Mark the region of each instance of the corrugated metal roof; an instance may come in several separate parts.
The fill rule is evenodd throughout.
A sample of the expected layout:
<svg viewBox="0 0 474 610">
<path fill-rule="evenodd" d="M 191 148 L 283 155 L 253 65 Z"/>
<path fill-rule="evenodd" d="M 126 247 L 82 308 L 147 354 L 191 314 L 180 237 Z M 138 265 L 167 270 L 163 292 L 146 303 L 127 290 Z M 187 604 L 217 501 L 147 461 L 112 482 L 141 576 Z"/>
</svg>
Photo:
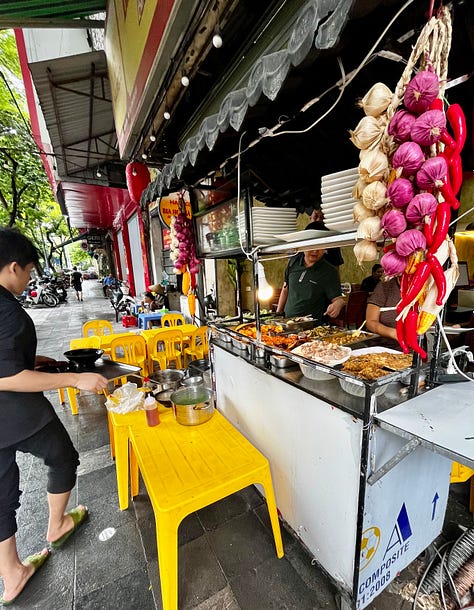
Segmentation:
<svg viewBox="0 0 474 610">
<path fill-rule="evenodd" d="M 84 17 L 105 11 L 106 7 L 106 0 L 77 0 L 73 2 L 62 0 L 29 0 L 3 0 L 0 4 L 0 17 L 5 17 L 13 19 L 26 18 L 69 19 Z"/>
<path fill-rule="evenodd" d="M 57 157 L 57 169 L 60 180 L 97 182 L 97 169 L 105 174 L 110 163 L 120 161 L 113 115 L 111 94 L 104 51 L 87 53 L 28 64 L 29 65 L 53 148 Z"/>
</svg>

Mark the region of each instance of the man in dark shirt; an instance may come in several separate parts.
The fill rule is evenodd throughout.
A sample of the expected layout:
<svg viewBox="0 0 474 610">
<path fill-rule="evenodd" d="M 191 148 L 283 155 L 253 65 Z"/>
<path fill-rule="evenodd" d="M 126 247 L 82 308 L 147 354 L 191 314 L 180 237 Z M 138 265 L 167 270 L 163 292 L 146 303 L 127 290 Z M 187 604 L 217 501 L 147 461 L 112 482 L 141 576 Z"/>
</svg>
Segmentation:
<svg viewBox="0 0 474 610">
<path fill-rule="evenodd" d="M 337 270 L 324 259 L 325 249 L 320 250 L 311 250 L 300 253 L 290 259 L 285 272 L 285 279 L 277 307 L 278 312 L 283 312 L 288 317 L 312 315 L 317 324 L 321 324 L 323 316 L 327 315 L 331 318 L 336 318 L 346 303 L 341 294 L 341 289 Z"/>
<path fill-rule="evenodd" d="M 19 471 L 16 462 L 16 452 L 30 453 L 43 459 L 48 468 L 47 492 L 49 509 L 47 539 L 53 548 L 60 546 L 77 528 L 87 516 L 87 508 L 81 505 L 65 514 L 71 490 L 75 484 L 78 455 L 66 430 L 43 392 L 68 387 L 91 391 L 101 391 L 107 387 L 107 379 L 95 373 L 47 373 L 34 370 L 36 366 L 51 359 L 36 355 L 37 340 L 33 321 L 13 295 L 22 293 L 28 283 L 32 269 L 38 265 L 38 253 L 30 241 L 15 230 L 0 227 L 0 575 L 5 583 L 1 603 L 10 604 L 20 595 L 30 578 L 49 556 L 49 550 L 45 548 L 21 562 L 18 556 L 16 544 L 16 510 L 20 507 Z"/>
<path fill-rule="evenodd" d="M 380 281 L 382 277 L 383 273 L 383 269 L 382 265 L 378 264 L 374 264 L 372 267 L 372 274 L 364 279 L 361 284 L 361 290 L 371 293 L 375 290 L 375 288 Z"/>
</svg>

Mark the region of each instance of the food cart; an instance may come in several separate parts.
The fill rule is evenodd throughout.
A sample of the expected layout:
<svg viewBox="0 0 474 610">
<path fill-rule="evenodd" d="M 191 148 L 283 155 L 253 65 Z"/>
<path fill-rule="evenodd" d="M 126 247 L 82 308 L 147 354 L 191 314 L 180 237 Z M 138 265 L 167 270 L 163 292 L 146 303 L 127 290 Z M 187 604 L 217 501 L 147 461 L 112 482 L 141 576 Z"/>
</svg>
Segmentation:
<svg viewBox="0 0 474 610">
<path fill-rule="evenodd" d="M 340 592 L 343 606 L 363 609 L 439 535 L 442 529 L 448 498 L 452 460 L 474 468 L 474 449 L 466 430 L 466 422 L 472 421 L 466 383 L 439 385 L 417 396 L 419 365 L 412 369 L 390 372 L 373 382 L 357 379 L 335 367 L 317 364 L 259 341 L 240 334 L 227 325 L 215 323 L 212 327 L 211 354 L 218 409 L 270 460 L 278 508 L 285 522 L 307 549 L 313 559 L 333 580 Z M 255 259 L 291 253 L 305 248 L 345 246 L 353 242 L 355 234 L 341 234 L 317 239 L 260 247 Z M 385 341 L 378 337 L 365 341 L 364 345 L 376 351 Z M 302 375 L 301 364 L 317 372 L 312 379 Z M 404 385 L 411 376 L 410 390 Z M 281 366 L 278 359 L 287 361 L 286 366 Z"/>
</svg>

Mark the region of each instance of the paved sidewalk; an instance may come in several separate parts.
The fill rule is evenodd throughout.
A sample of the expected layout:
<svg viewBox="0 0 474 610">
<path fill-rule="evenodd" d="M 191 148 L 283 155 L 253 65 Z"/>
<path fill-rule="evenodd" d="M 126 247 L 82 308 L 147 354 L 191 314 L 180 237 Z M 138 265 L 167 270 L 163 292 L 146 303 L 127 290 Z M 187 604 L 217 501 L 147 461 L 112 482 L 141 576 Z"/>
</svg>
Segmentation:
<svg viewBox="0 0 474 610">
<path fill-rule="evenodd" d="M 162 610 L 153 513 L 145 489 L 141 488 L 139 495 L 126 511 L 119 511 L 114 463 L 111 458 L 103 398 L 93 395 L 81 396 L 78 416 L 72 416 L 68 405 L 59 405 L 58 392 L 49 392 L 48 396 L 71 435 L 82 459 L 70 506 L 85 502 L 90 510 L 90 518 L 62 549 L 56 551 L 27 588 L 13 608 L 52 610 Z M 266 505 L 254 488 L 250 487 L 185 519 L 179 529 L 179 610 L 334 610 L 338 607 L 336 592 L 331 582 L 312 561 L 300 544 L 288 532 L 283 531 L 285 556 L 281 561 L 276 558 Z M 41 308 L 28 310 L 36 325 L 38 337 L 38 353 L 62 359 L 72 337 L 80 337 L 84 321 L 96 318 L 109 319 L 117 330 L 124 330 L 115 320 L 115 313 L 96 280 L 84 281 L 84 302 L 77 302 L 73 291 L 69 290 L 69 302 L 53 309 Z M 21 473 L 22 505 L 18 512 L 18 545 L 21 558 L 44 547 L 47 521 L 45 469 L 34 457 L 18 454 Z M 409 609 L 412 605 L 398 594 L 404 583 L 415 576 L 415 564 L 370 606 L 371 610 Z M 473 524 L 462 496 L 455 522 Z"/>
</svg>

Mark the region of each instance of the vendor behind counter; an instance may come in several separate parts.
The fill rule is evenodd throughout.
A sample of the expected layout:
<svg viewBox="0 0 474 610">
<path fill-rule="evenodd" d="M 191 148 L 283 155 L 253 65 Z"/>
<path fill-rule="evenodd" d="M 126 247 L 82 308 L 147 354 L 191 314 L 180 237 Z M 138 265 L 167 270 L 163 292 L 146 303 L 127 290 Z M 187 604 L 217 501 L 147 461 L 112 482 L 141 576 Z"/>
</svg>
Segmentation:
<svg viewBox="0 0 474 610">
<path fill-rule="evenodd" d="M 345 304 L 341 291 L 339 276 L 337 269 L 324 258 L 326 250 L 320 249 L 299 253 L 291 258 L 285 271 L 285 277 L 277 308 L 278 313 L 284 313 L 285 317 L 304 316 L 311 315 L 319 326 L 323 321 L 323 317 L 337 318 Z"/>
</svg>

